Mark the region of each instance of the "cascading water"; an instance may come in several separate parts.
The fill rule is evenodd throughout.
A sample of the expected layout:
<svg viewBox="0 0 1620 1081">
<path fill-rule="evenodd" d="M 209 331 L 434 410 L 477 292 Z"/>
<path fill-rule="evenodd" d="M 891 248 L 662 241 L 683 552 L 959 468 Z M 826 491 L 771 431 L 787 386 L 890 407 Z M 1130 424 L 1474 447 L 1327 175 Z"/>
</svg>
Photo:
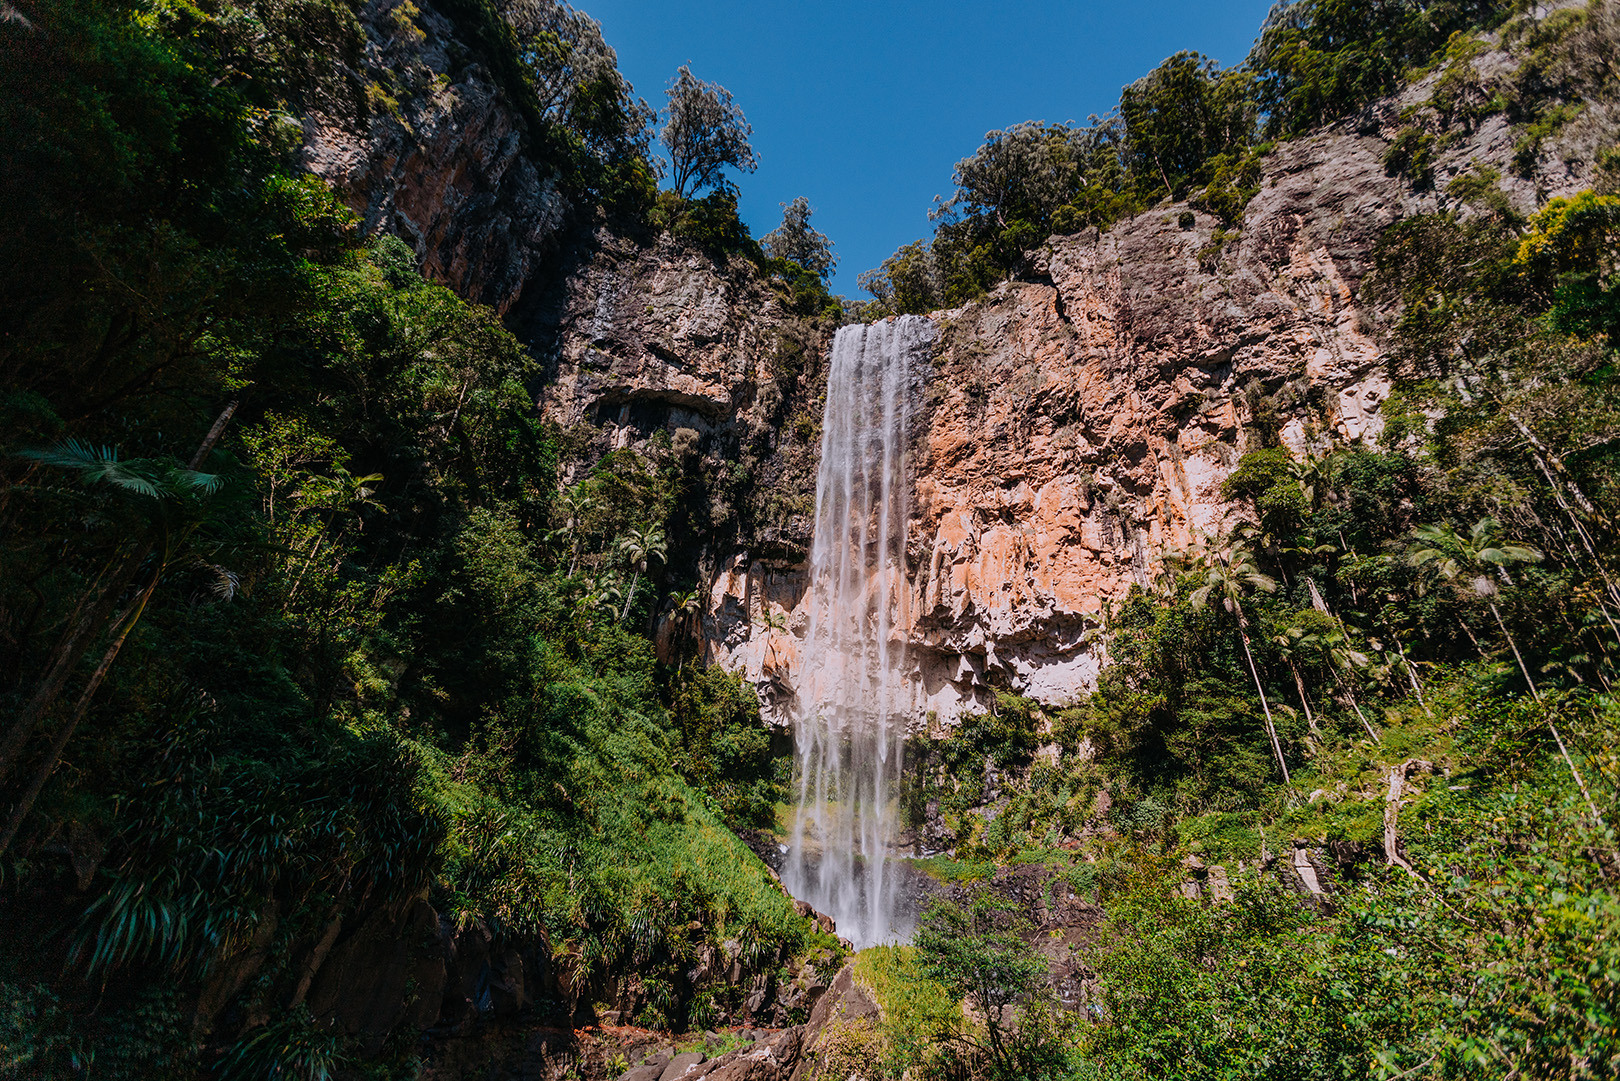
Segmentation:
<svg viewBox="0 0 1620 1081">
<path fill-rule="evenodd" d="M 807 638 L 797 686 L 796 737 L 799 807 L 783 879 L 790 892 L 834 918 L 841 933 L 859 947 L 909 938 L 911 927 L 886 861 L 911 688 L 901 675 L 908 594 L 905 564 L 909 485 L 906 468 L 906 444 L 915 359 L 921 359 L 936 330 L 926 318 L 906 316 L 885 323 L 841 328 L 833 344 L 824 417 L 811 562 L 812 593 Z"/>
</svg>

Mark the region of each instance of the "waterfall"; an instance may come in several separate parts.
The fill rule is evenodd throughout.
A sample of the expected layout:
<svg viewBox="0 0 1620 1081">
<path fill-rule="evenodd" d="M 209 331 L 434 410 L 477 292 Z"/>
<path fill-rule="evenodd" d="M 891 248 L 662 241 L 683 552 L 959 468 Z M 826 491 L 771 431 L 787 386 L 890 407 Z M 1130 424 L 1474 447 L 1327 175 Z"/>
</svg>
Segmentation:
<svg viewBox="0 0 1620 1081">
<path fill-rule="evenodd" d="M 910 686 L 902 675 L 908 594 L 905 557 L 909 494 L 906 463 L 909 405 L 913 389 L 913 358 L 923 359 L 935 327 L 926 318 L 904 316 L 886 323 L 840 328 L 832 346 L 817 485 L 808 632 L 797 682 L 795 728 L 798 811 L 783 879 L 790 892 L 829 915 L 857 948 L 909 937 L 910 924 L 887 862 L 906 721 L 911 711 Z"/>
</svg>

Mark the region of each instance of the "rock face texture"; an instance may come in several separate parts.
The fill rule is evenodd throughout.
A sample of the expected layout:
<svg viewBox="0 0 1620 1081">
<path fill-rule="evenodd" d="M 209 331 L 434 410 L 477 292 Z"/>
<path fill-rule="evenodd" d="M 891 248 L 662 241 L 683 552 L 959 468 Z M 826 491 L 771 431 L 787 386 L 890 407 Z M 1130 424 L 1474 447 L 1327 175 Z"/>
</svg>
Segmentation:
<svg viewBox="0 0 1620 1081">
<path fill-rule="evenodd" d="M 912 406 L 908 582 L 889 618 L 905 648 L 915 730 L 984 707 L 998 687 L 1060 705 L 1091 687 L 1103 662 L 1089 634 L 1107 603 L 1160 573 L 1164 555 L 1221 532 L 1234 516 L 1220 487 L 1265 418 L 1297 454 L 1378 438 L 1393 372 L 1382 334 L 1395 316 L 1366 290 L 1379 238 L 1392 222 L 1417 213 L 1477 211 L 1446 194 L 1450 181 L 1472 170 L 1494 170 L 1499 191 L 1520 211 L 1589 186 L 1597 143 L 1612 118 L 1598 105 L 1546 142 L 1533 169 L 1524 170 L 1518 130 L 1501 113 L 1458 121 L 1428 108 L 1440 71 L 1349 121 L 1274 150 L 1239 230 L 1183 205 L 1162 206 L 1105 231 L 1051 238 L 1024 277 L 965 307 L 932 315 L 940 329 L 931 368 Z M 304 119 L 305 161 L 343 193 L 369 225 L 413 239 L 426 273 L 499 310 L 553 369 L 540 401 L 546 416 L 577 435 L 576 466 L 614 449 L 660 447 L 681 460 L 705 506 L 688 537 L 672 537 L 706 594 L 700 627 L 706 658 L 744 673 L 760 690 L 768 718 L 790 723 L 808 619 L 808 557 L 830 320 L 792 313 L 783 294 L 745 260 L 719 258 L 670 237 L 625 237 L 575 221 L 496 74 L 469 59 L 472 28 L 449 0 L 419 7 L 396 0 L 371 0 L 361 11 L 365 48 L 353 75 L 367 103 L 361 110 L 311 108 Z M 1383 161 L 1392 141 L 1415 126 L 1435 135 L 1432 176 L 1416 181 L 1391 174 Z M 1489 49 L 1468 61 L 1467 95 L 1485 103 L 1523 58 Z M 672 649 L 677 621 L 665 618 L 660 646 Z"/>
<path fill-rule="evenodd" d="M 557 177 L 532 150 L 529 128 L 488 67 L 471 59 L 470 30 L 427 1 L 420 6 L 405 0 L 370 0 L 358 12 L 365 38 L 360 63 L 348 76 L 359 88 L 356 100 L 327 101 L 310 108 L 303 118 L 303 164 L 332 185 L 361 216 L 367 232 L 389 231 L 415 245 L 425 275 L 446 284 L 465 297 L 507 314 L 537 271 L 565 222 L 570 207 L 557 188 Z"/>
<path fill-rule="evenodd" d="M 942 328 L 923 401 L 914 405 L 909 593 L 890 615 L 907 645 L 908 673 L 918 690 L 911 724 L 917 731 L 987 705 L 997 687 L 1062 705 L 1091 687 L 1104 661 L 1086 635 L 1108 602 L 1155 578 L 1167 552 L 1186 549 L 1229 528 L 1237 509 L 1221 496 L 1221 484 L 1253 442 L 1259 414 L 1276 418 L 1282 442 L 1300 456 L 1339 444 L 1376 443 L 1394 370 L 1380 338 L 1397 313 L 1368 299 L 1376 245 L 1387 227 L 1402 217 L 1445 210 L 1476 212 L 1444 195 L 1447 180 L 1483 165 L 1511 177 L 1513 131 L 1500 115 L 1455 140 L 1437 157 L 1434 182 L 1420 187 L 1387 171 L 1383 159 L 1404 107 L 1428 97 L 1423 83 L 1351 123 L 1281 146 L 1265 160 L 1264 179 L 1238 233 L 1222 235 L 1220 221 L 1183 205 L 1161 207 L 1104 231 L 1052 238 L 1035 259 L 1032 280 L 1007 283 L 978 303 L 932 315 Z M 753 679 L 774 718 L 787 720 L 807 616 L 805 567 L 741 551 L 715 570 L 705 628 L 713 657 Z M 1521 212 L 1591 183 L 1579 148 L 1566 148 L 1535 179 L 1503 179 L 1502 191 Z M 1487 72 L 1501 67 L 1501 53 L 1476 61 Z"/>
<path fill-rule="evenodd" d="M 595 428 L 604 444 L 616 448 L 644 441 L 658 431 L 694 430 L 699 436 L 698 452 L 737 451 L 741 442 L 770 431 L 796 381 L 782 353 L 788 347 L 819 352 L 824 346 L 816 330 L 792 314 L 749 262 L 737 257 L 725 262 L 667 237 L 648 244 L 603 232 L 591 238 L 588 255 L 533 315 L 532 340 L 549 342 L 554 374 L 541 399 L 546 416 L 565 426 Z"/>
</svg>

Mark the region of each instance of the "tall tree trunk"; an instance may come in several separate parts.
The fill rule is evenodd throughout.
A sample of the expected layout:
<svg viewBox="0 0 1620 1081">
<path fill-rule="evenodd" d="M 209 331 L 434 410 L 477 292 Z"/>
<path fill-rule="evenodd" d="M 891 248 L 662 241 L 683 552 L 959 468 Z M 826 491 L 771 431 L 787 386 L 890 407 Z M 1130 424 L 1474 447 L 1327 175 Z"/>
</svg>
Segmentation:
<svg viewBox="0 0 1620 1081">
<path fill-rule="evenodd" d="M 292 603 L 299 591 L 302 582 L 308 570 L 313 563 L 332 520 L 330 516 L 327 521 L 318 532 L 310 549 L 305 555 L 298 574 L 282 603 L 281 610 L 284 614 L 289 611 Z"/>
<path fill-rule="evenodd" d="M 1428 706 L 1414 666 L 1408 657 L 1400 641 L 1391 628 L 1391 640 L 1394 644 L 1410 683 L 1421 705 L 1430 716 L 1434 716 L 1432 709 Z"/>
<path fill-rule="evenodd" d="M 1545 722 L 1565 763 L 1578 787 L 1598 828 L 1606 832 L 1607 827 L 1601 814 L 1570 754 L 1549 710 L 1543 705 Z M 1509 633 L 1494 601 L 1489 601 L 1488 605 L 1510 647 L 1535 701 L 1542 703 L 1541 696 L 1531 676 L 1515 641 Z"/>
<path fill-rule="evenodd" d="M 1277 761 L 1286 785 L 1291 788 L 1291 778 L 1283 757 L 1275 727 L 1252 654 L 1248 637 L 1241 614 L 1239 620 L 1240 637 L 1256 688 L 1261 701 L 1268 735 Z"/>
<path fill-rule="evenodd" d="M 639 569 L 633 571 L 632 581 L 626 595 L 625 601 L 621 612 L 618 619 L 618 623 L 622 624 L 627 615 L 632 602 L 639 578 Z"/>
<path fill-rule="evenodd" d="M 34 693 L 13 720 L 0 744 L 0 783 L 8 777 L 30 736 L 60 694 L 81 659 L 112 615 L 118 600 L 153 549 L 153 544 L 145 542 L 116 559 L 117 567 L 98 596 L 94 586 L 80 598 L 80 602 L 52 653 L 44 675 Z"/>
<path fill-rule="evenodd" d="M 1464 630 L 1482 660 L 1489 660 L 1489 656 L 1486 652 L 1468 623 L 1459 616 L 1459 624 Z"/>
<path fill-rule="evenodd" d="M 1295 680 L 1297 689 L 1308 724 L 1313 733 L 1319 733 L 1311 708 L 1309 704 L 1304 682 L 1296 664 L 1290 658 L 1289 666 Z"/>
<path fill-rule="evenodd" d="M 1343 691 L 1368 734 L 1375 744 L 1381 744 L 1381 738 L 1371 725 L 1361 709 L 1353 691 L 1347 680 L 1340 676 L 1339 671 L 1335 667 L 1333 671 L 1335 680 Z M 1330 667 L 1332 662 L 1330 658 Z"/>
<path fill-rule="evenodd" d="M 5 853 L 57 765 L 67 744 L 87 711 L 88 707 L 132 630 L 140 618 L 162 575 L 164 564 L 160 562 L 146 587 L 128 614 L 120 631 L 110 644 L 77 701 L 70 716 L 64 721 L 44 760 L 37 769 L 29 786 L 20 799 L 0 836 L 0 855 Z"/>
<path fill-rule="evenodd" d="M 118 563 L 105 588 L 94 601 L 95 585 L 81 597 L 69 627 L 60 639 L 39 685 L 0 741 L 0 783 L 9 776 L 34 729 L 56 701 L 73 670 L 106 624 L 119 599 L 157 545 L 152 541 L 146 541 L 128 552 Z M 240 403 L 232 400 L 221 411 L 191 459 L 188 468 L 197 471 L 216 444 Z"/>
</svg>

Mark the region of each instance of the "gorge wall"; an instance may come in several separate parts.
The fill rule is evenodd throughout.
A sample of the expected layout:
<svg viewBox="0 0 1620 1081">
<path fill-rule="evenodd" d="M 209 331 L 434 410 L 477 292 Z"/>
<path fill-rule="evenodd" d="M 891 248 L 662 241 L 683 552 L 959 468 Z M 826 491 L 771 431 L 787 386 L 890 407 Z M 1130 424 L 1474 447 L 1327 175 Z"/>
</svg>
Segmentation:
<svg viewBox="0 0 1620 1081">
<path fill-rule="evenodd" d="M 1103 661 L 1086 636 L 1106 604 L 1158 575 L 1165 555 L 1223 531 L 1237 509 L 1221 497 L 1221 484 L 1251 443 L 1256 409 L 1276 414 L 1283 442 L 1298 454 L 1377 440 L 1394 370 L 1381 342 L 1398 313 L 1368 297 L 1376 244 L 1387 227 L 1402 216 L 1453 209 L 1466 216 L 1477 211 L 1446 196 L 1447 181 L 1481 165 L 1501 172 L 1501 190 L 1520 212 L 1589 185 L 1591 152 L 1576 130 L 1531 178 L 1512 175 L 1513 131 L 1500 115 L 1444 146 L 1431 183 L 1418 188 L 1385 170 L 1384 156 L 1409 107 L 1428 98 L 1423 82 L 1350 123 L 1281 147 L 1265 159 L 1263 183 L 1236 235 L 1220 243 L 1220 221 L 1183 205 L 1161 207 L 1106 231 L 1054 237 L 1035 259 L 1033 280 L 1009 282 L 979 302 L 933 315 L 942 330 L 915 423 L 911 470 L 916 496 L 909 530 L 911 591 L 894 613 L 924 698 L 913 725 L 920 728 L 987 704 L 997 687 L 1060 705 L 1091 687 Z M 806 618 L 804 567 L 742 549 L 728 556 L 713 577 L 705 629 L 713 658 L 748 675 L 783 720 Z M 1499 52 L 1475 61 L 1486 72 L 1507 62 Z"/>
<path fill-rule="evenodd" d="M 1480 211 L 1445 194 L 1450 180 L 1480 168 L 1498 172 L 1497 187 L 1519 212 L 1590 185 L 1602 105 L 1547 140 L 1533 169 L 1514 166 L 1517 132 L 1501 112 L 1462 126 L 1425 109 L 1441 71 L 1346 122 L 1273 150 L 1239 230 L 1185 204 L 1161 206 L 1107 230 L 1053 237 L 1033 258 L 1030 273 L 959 309 L 932 313 L 941 331 L 914 410 L 908 476 L 915 495 L 908 531 L 909 587 L 890 614 L 921 692 L 912 727 L 920 729 L 985 705 L 999 687 L 1058 705 L 1087 690 L 1105 661 L 1087 637 L 1108 603 L 1159 574 L 1165 554 L 1220 532 L 1234 514 L 1220 487 L 1250 443 L 1257 410 L 1275 417 L 1283 442 L 1298 453 L 1378 439 L 1393 372 L 1383 342 L 1397 312 L 1366 290 L 1379 237 L 1394 220 L 1417 213 Z M 545 167 L 525 151 L 525 128 L 487 69 L 462 63 L 456 22 L 378 0 L 365 8 L 367 70 L 411 73 L 396 105 L 361 123 L 308 116 L 306 160 L 377 227 L 411 238 L 428 273 L 499 309 L 551 366 L 541 408 L 575 438 L 564 481 L 606 451 L 669 439 L 708 495 L 708 524 L 682 541 L 705 598 L 700 625 L 708 659 L 746 674 L 774 723 L 788 722 L 808 617 L 807 564 L 830 320 L 797 314 L 752 262 L 718 257 L 671 237 L 628 236 L 571 211 Z M 1436 137 L 1432 177 L 1414 182 L 1385 168 L 1390 143 L 1417 124 Z M 1499 48 L 1466 60 L 1474 93 L 1487 96 L 1522 60 Z M 668 649 L 674 622 L 666 617 L 660 638 Z"/>
</svg>

